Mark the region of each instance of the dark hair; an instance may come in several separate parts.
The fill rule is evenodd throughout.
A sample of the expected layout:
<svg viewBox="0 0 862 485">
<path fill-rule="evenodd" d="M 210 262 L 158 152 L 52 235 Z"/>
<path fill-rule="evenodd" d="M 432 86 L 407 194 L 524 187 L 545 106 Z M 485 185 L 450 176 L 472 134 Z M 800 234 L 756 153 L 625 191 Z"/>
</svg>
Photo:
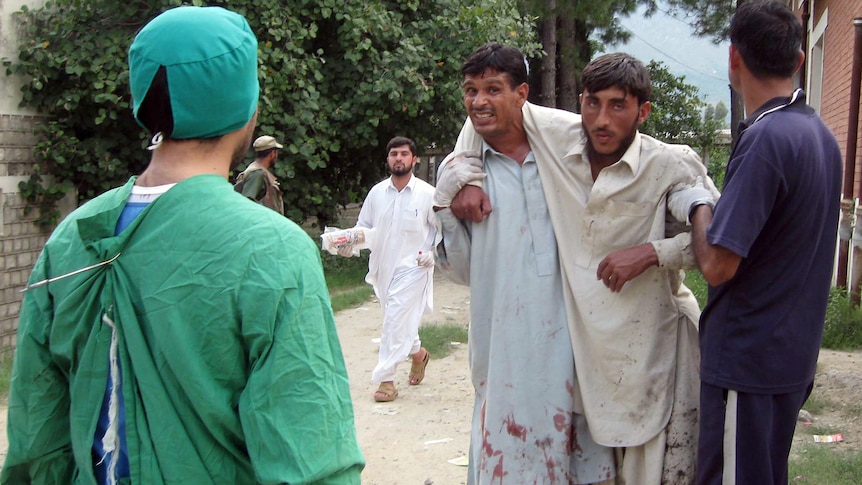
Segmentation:
<svg viewBox="0 0 862 485">
<path fill-rule="evenodd" d="M 648 70 L 639 60 L 625 53 L 612 53 L 597 57 L 587 64 L 582 72 L 582 82 L 584 89 L 593 93 L 615 87 L 623 90 L 627 93 L 637 97 L 639 105 L 650 100 L 652 88 Z"/>
<path fill-rule="evenodd" d="M 803 29 L 800 21 L 788 7 L 780 3 L 772 1 L 759 1 L 751 0 L 737 8 L 731 21 L 729 33 L 731 43 L 740 54 L 748 70 L 756 77 L 764 77 L 787 78 L 792 76 L 796 69 L 802 42 Z"/>
<path fill-rule="evenodd" d="M 488 42 L 477 49 L 462 63 L 461 72 L 463 77 L 480 75 L 490 68 L 501 73 L 508 74 L 512 89 L 528 81 L 527 67 L 524 54 L 516 48 L 493 42 Z"/>
<path fill-rule="evenodd" d="M 144 127 L 154 134 L 160 132 L 166 138 L 170 138 L 174 128 L 174 124 L 167 78 L 167 72 L 165 66 L 161 66 L 157 71 L 143 100 L 138 110 L 137 116 Z"/>
<path fill-rule="evenodd" d="M 264 158 L 268 156 L 271 153 L 277 150 L 277 148 L 270 148 L 266 149 L 255 152 L 255 157 L 258 158 Z"/>
<path fill-rule="evenodd" d="M 387 155 L 392 148 L 400 147 L 406 145 L 408 145 L 412 154 L 417 157 L 417 151 L 415 142 L 409 138 L 397 136 L 393 138 L 389 141 L 387 145 L 386 150 Z"/>
</svg>

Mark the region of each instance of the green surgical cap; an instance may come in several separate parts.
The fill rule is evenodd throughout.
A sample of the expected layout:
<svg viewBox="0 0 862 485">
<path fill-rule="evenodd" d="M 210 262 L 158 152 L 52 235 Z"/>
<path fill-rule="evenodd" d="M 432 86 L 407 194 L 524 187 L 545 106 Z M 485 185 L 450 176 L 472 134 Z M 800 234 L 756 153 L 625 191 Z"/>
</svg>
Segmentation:
<svg viewBox="0 0 862 485">
<path fill-rule="evenodd" d="M 164 133 L 164 137 L 176 139 L 211 138 L 235 131 L 245 126 L 255 113 L 259 96 L 259 84 L 257 74 L 257 39 L 243 16 L 220 7 L 200 7 L 184 6 L 165 11 L 147 24 L 136 36 L 129 50 L 130 81 L 134 115 L 139 124 L 146 128 L 138 117 L 138 112 L 158 70 L 165 67 L 174 127 L 172 133 Z"/>
</svg>

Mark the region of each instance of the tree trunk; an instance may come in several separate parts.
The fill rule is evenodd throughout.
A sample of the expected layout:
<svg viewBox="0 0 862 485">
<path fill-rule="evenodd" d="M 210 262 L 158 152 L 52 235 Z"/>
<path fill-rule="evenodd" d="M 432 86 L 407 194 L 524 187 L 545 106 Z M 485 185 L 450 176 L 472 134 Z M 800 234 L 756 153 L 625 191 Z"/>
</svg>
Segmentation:
<svg viewBox="0 0 862 485">
<path fill-rule="evenodd" d="M 743 120 L 745 111 L 742 97 L 737 92 L 730 88 L 731 94 L 730 98 L 731 122 L 731 148 L 735 147 L 739 136 L 739 130 L 738 128 L 739 122 Z M 747 2 L 747 0 L 736 0 L 736 8 Z"/>
<path fill-rule="evenodd" d="M 556 107 L 556 78 L 557 72 L 556 68 L 557 54 L 557 20 L 555 12 L 556 8 L 555 0 L 549 0 L 549 14 L 542 23 L 542 45 L 546 55 L 542 58 L 540 75 L 541 77 L 541 92 L 539 98 L 539 104 L 550 107 Z"/>
<path fill-rule="evenodd" d="M 580 72 L 578 55 L 579 55 L 576 37 L 577 33 L 575 20 L 568 15 L 560 18 L 560 29 L 559 33 L 560 51 L 559 59 L 560 61 L 560 68 L 559 77 L 560 83 L 558 108 L 574 112 L 577 110 L 578 98 L 578 89 L 577 82 Z"/>
</svg>

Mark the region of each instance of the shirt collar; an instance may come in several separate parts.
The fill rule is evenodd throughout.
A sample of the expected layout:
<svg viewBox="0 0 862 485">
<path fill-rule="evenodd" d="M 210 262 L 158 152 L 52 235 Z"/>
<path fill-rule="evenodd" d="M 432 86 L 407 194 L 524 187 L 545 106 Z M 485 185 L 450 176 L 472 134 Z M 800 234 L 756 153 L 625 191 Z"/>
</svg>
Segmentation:
<svg viewBox="0 0 862 485">
<path fill-rule="evenodd" d="M 633 173 L 637 173 L 639 168 L 641 145 L 641 134 L 637 131 L 632 142 L 619 161 L 628 165 Z"/>
<path fill-rule="evenodd" d="M 408 188 L 412 191 L 414 190 L 416 182 L 416 177 L 411 172 L 409 182 L 405 185 L 405 189 Z M 392 179 L 391 175 L 388 180 L 389 182 L 389 188 L 398 191 L 398 190 L 395 186 L 392 180 Z"/>
<path fill-rule="evenodd" d="M 494 156 L 499 157 L 503 157 L 510 158 L 500 152 L 499 152 L 494 149 L 483 139 L 482 142 L 482 147 L 483 161 L 484 161 L 486 154 L 490 152 Z M 534 153 L 531 148 L 530 152 L 527 154 L 523 163 L 525 164 L 529 162 L 535 163 L 536 161 Z"/>
<path fill-rule="evenodd" d="M 801 88 L 797 88 L 790 96 L 781 96 L 773 98 L 766 102 L 748 117 L 740 123 L 740 128 L 743 130 L 758 122 L 766 116 L 774 112 L 800 103 L 804 104 L 804 93 Z"/>
</svg>

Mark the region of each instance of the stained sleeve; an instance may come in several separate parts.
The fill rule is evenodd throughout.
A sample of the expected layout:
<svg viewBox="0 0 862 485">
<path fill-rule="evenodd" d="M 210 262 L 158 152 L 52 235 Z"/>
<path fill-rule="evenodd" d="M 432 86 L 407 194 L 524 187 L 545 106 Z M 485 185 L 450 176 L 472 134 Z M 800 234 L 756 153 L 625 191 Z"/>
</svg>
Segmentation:
<svg viewBox="0 0 862 485">
<path fill-rule="evenodd" d="M 665 212 L 665 239 L 650 241 L 659 257 L 659 268 L 673 270 L 686 270 L 698 268 L 691 243 L 690 226 L 686 226 L 686 221 L 676 221 L 669 210 Z M 666 195 L 669 201 L 680 191 L 694 184 L 698 177 L 702 178 L 704 185 L 713 195 L 716 200 L 720 198 L 720 193 L 707 173 L 706 168 L 694 151 L 686 146 L 675 147 L 673 163 L 669 164 L 669 168 L 675 172 L 673 176 L 674 182 Z"/>
<path fill-rule="evenodd" d="M 470 223 L 459 220 L 454 216 L 449 208 L 445 208 L 436 212 L 437 222 L 438 242 L 436 246 L 436 253 L 437 267 L 445 275 L 455 283 L 470 286 L 471 242 Z"/>
</svg>

